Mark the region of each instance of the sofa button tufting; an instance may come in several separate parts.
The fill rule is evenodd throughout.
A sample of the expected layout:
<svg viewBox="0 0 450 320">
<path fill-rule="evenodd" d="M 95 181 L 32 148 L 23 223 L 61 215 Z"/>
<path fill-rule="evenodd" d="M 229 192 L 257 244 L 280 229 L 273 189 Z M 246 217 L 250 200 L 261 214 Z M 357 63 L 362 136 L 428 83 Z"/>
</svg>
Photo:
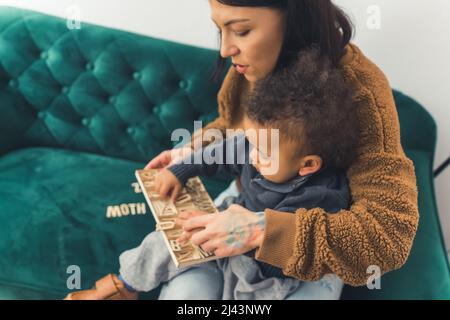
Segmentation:
<svg viewBox="0 0 450 320">
<path fill-rule="evenodd" d="M 9 86 L 14 87 L 12 88 L 16 88 L 18 87 L 18 83 L 17 80 L 13 79 L 12 78 L 9 82 Z"/>
<path fill-rule="evenodd" d="M 155 114 L 159 114 L 160 112 L 160 108 L 158 107 L 154 107 L 153 110 L 154 115 Z"/>
<path fill-rule="evenodd" d="M 86 70 L 91 71 L 95 68 L 94 67 L 92 63 L 90 62 L 86 64 Z"/>
<path fill-rule="evenodd" d="M 48 57 L 48 53 L 46 52 L 42 52 L 40 56 L 42 58 L 40 59 L 46 60 Z"/>
<path fill-rule="evenodd" d="M 89 126 L 90 124 L 90 120 L 86 118 L 83 118 L 82 121 L 81 120 L 83 126 Z"/>
<path fill-rule="evenodd" d="M 135 128 L 131 127 L 128 127 L 127 129 L 127 133 L 130 135 L 134 134 L 135 132 Z"/>
<path fill-rule="evenodd" d="M 41 119 L 45 118 L 46 114 L 46 112 L 42 111 L 41 111 L 37 113 L 37 117 L 40 119 Z"/>
<path fill-rule="evenodd" d="M 137 72 L 136 71 L 133 75 L 133 78 L 136 80 L 140 80 L 142 76 L 141 77 L 141 73 Z"/>
<path fill-rule="evenodd" d="M 69 92 L 69 88 L 67 86 L 63 86 L 65 87 L 62 87 L 61 91 L 63 94 L 67 94 Z"/>
<path fill-rule="evenodd" d="M 187 82 L 183 80 L 179 82 L 179 87 L 182 89 L 186 89 L 187 87 Z"/>
<path fill-rule="evenodd" d="M 116 97 L 112 96 L 109 98 L 109 103 L 114 105 L 115 104 L 117 100 Z"/>
</svg>

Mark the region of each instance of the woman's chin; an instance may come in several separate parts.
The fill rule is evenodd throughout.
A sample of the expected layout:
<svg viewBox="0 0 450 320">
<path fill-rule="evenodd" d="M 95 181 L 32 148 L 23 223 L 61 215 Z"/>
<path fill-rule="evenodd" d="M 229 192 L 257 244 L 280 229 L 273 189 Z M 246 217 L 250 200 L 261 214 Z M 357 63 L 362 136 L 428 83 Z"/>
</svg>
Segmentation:
<svg viewBox="0 0 450 320">
<path fill-rule="evenodd" d="M 246 73 L 245 72 L 244 76 L 248 82 L 254 82 L 258 79 L 254 79 L 256 78 L 250 74 Z"/>
</svg>

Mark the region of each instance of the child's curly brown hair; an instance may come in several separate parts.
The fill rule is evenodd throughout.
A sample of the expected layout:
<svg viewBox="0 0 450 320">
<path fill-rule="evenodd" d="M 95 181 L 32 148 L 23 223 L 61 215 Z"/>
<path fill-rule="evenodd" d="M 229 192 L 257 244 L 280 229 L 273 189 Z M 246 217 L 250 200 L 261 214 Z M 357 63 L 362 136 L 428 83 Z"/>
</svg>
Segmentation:
<svg viewBox="0 0 450 320">
<path fill-rule="evenodd" d="M 299 145 L 297 156 L 320 155 L 325 165 L 341 169 L 347 169 L 356 157 L 357 142 L 360 131 L 359 124 L 355 112 L 355 105 L 352 100 L 350 91 L 338 69 L 333 69 L 330 62 L 325 58 L 321 56 L 318 49 L 313 47 L 299 53 L 298 59 L 292 68 L 282 70 L 257 83 L 249 99 L 246 109 L 246 114 L 248 118 L 262 126 L 280 130 L 281 138 L 289 139 Z"/>
</svg>

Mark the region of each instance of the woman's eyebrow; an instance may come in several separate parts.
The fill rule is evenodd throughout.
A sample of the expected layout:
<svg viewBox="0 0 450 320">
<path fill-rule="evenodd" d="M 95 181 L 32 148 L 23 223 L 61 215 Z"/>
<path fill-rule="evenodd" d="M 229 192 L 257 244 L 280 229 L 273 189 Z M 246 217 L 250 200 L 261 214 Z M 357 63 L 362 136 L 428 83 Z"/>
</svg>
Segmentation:
<svg viewBox="0 0 450 320">
<path fill-rule="evenodd" d="M 236 18 L 238 19 L 234 19 L 227 21 L 224 25 L 225 27 L 235 23 L 246 22 L 250 21 L 250 19 Z M 217 25 L 218 25 L 216 21 L 213 18 L 212 21 Z"/>
</svg>

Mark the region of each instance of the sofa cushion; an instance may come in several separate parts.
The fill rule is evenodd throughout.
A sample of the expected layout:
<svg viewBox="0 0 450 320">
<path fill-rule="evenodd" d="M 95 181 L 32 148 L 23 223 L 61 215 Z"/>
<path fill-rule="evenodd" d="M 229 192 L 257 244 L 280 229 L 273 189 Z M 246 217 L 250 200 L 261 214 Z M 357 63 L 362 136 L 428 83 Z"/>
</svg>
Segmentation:
<svg viewBox="0 0 450 320">
<path fill-rule="evenodd" d="M 0 158 L 0 229 L 2 236 L 0 247 L 2 253 L 0 283 L 20 285 L 45 291 L 50 294 L 63 293 L 67 290 L 66 281 L 69 275 L 65 272 L 70 265 L 80 266 L 82 288 L 89 288 L 97 278 L 107 273 L 118 271 L 118 255 L 124 250 L 136 246 L 146 233 L 154 230 L 154 220 L 141 194 L 135 194 L 131 185 L 134 181 L 134 170 L 143 166 L 139 163 L 77 152 L 42 148 L 34 148 L 12 152 Z M 108 210 L 108 206 L 121 206 Z"/>
<path fill-rule="evenodd" d="M 140 163 L 91 154 L 47 148 L 31 148 L 12 152 L 0 158 L 0 233 L 2 237 L 0 244 L 1 257 L 0 262 L 0 299 L 16 295 L 17 288 L 25 289 L 22 298 L 28 294 L 32 296 L 34 291 L 47 298 L 63 297 L 68 290 L 66 284 L 69 275 L 67 271 L 69 266 L 75 265 L 80 267 L 82 288 L 90 288 L 96 279 L 108 273 L 118 271 L 118 256 L 123 251 L 137 246 L 147 234 L 155 229 L 154 219 L 141 193 L 136 193 L 134 171 L 144 166 Z M 204 180 L 213 197 L 222 189 L 223 185 L 212 184 Z"/>
</svg>

